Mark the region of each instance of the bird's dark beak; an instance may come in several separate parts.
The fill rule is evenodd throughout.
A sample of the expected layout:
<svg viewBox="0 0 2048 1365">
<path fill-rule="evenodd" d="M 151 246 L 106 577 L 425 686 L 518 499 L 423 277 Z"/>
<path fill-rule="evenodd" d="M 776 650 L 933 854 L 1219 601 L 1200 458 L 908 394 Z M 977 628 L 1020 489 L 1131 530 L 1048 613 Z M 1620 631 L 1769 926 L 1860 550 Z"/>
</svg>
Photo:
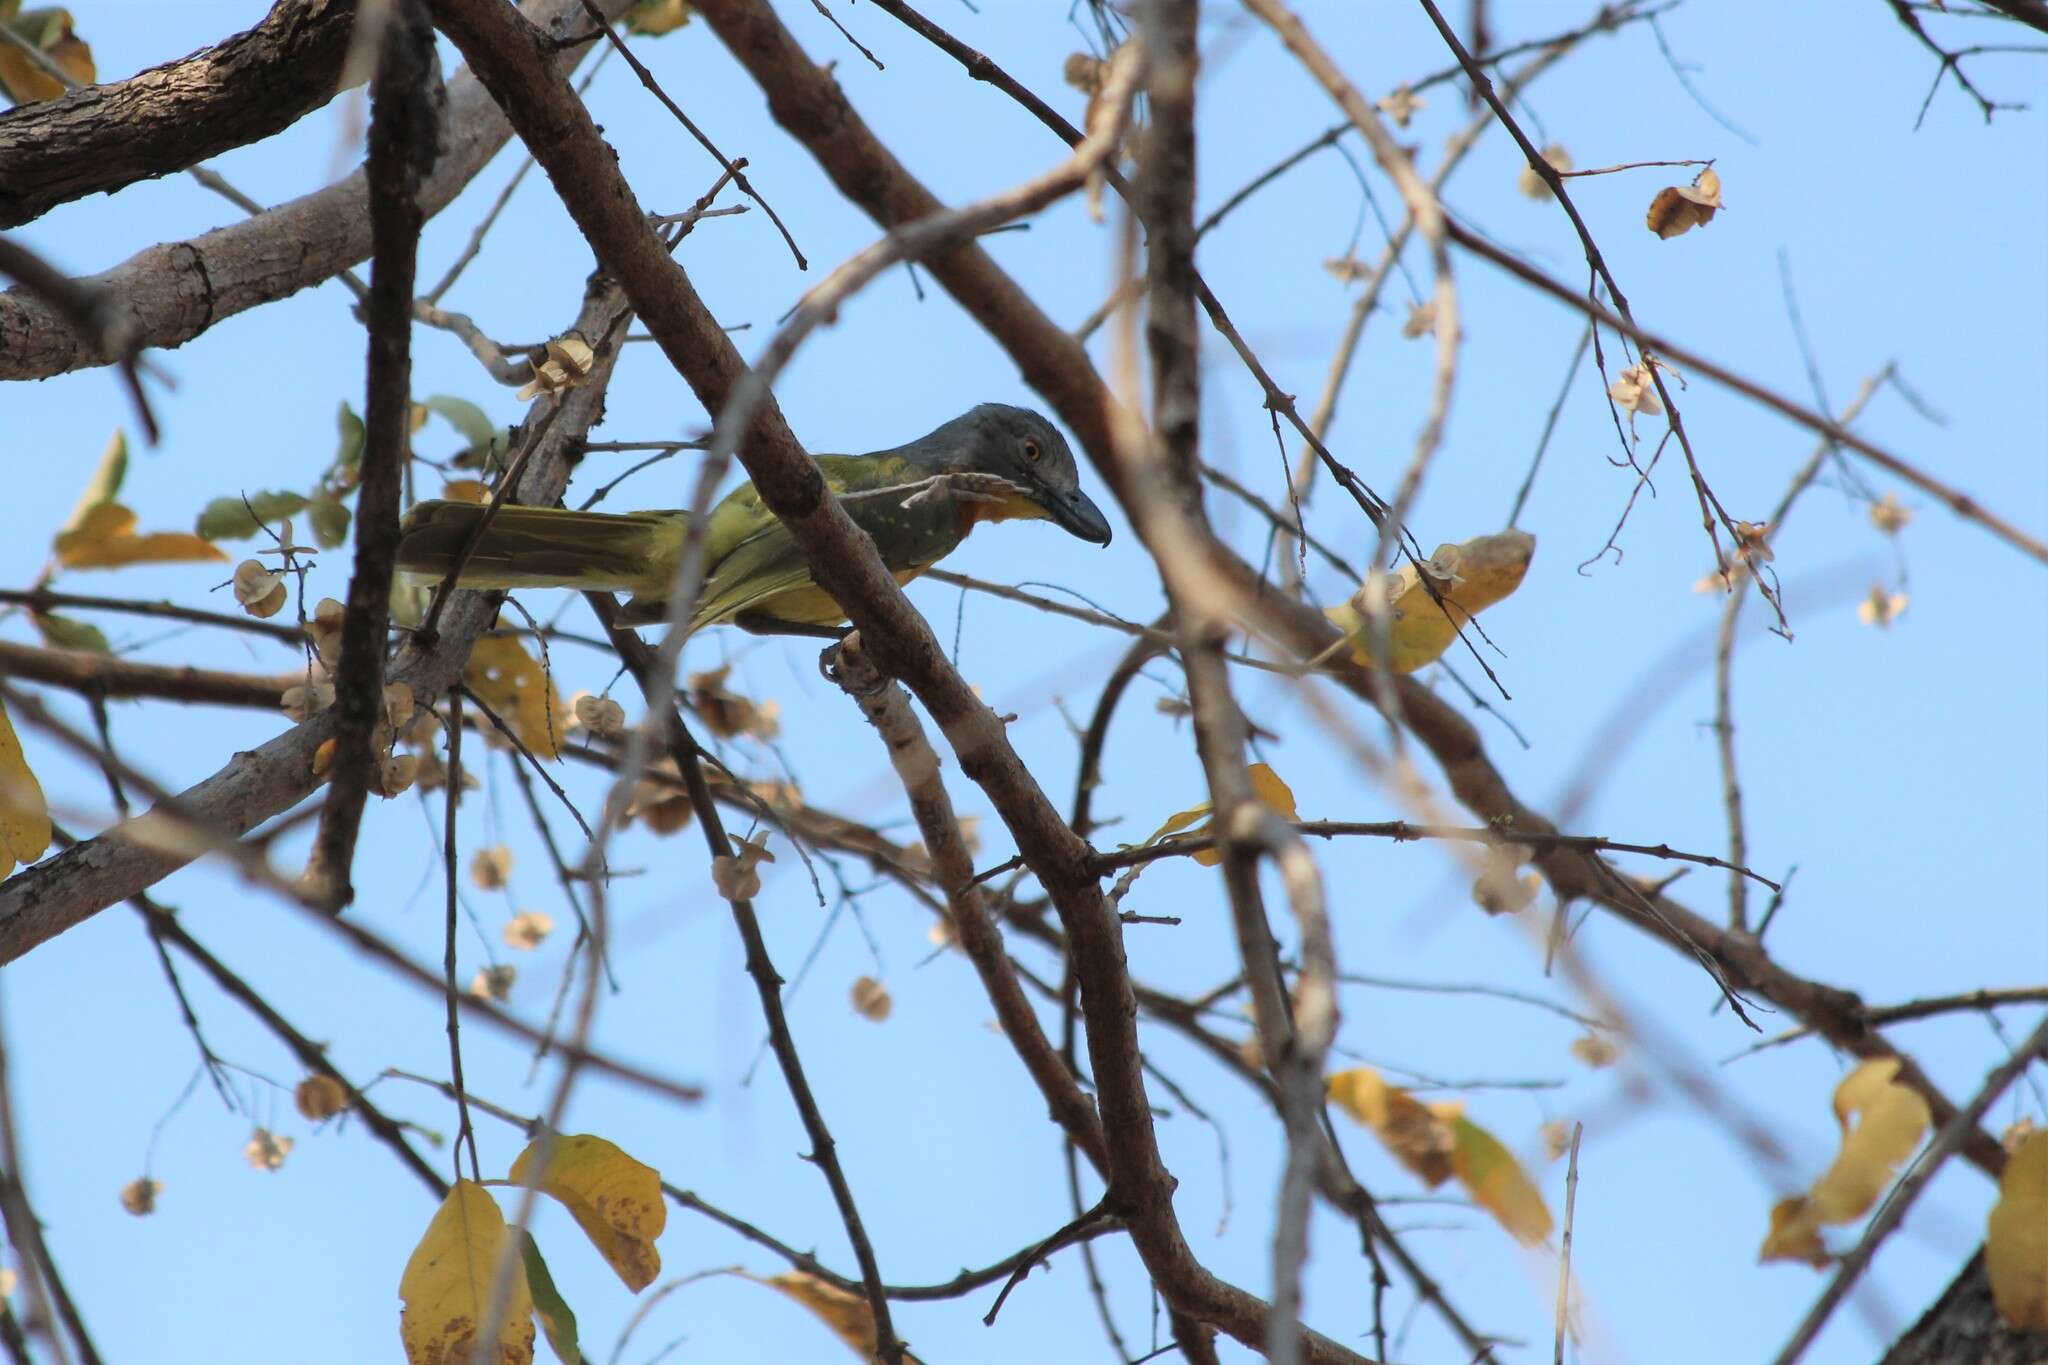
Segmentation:
<svg viewBox="0 0 2048 1365">
<path fill-rule="evenodd" d="M 1112 538 L 1111 528 L 1100 510 L 1086 494 L 1078 491 L 1064 493 L 1048 489 L 1036 490 L 1036 499 L 1055 522 L 1074 536 L 1100 546 L 1108 545 Z"/>
</svg>

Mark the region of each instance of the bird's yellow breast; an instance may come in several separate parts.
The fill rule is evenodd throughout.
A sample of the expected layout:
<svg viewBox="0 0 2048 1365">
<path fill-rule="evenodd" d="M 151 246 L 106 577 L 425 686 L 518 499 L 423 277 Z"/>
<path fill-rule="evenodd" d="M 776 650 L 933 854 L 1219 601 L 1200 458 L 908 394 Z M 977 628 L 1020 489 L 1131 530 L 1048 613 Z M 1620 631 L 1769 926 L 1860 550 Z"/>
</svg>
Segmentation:
<svg viewBox="0 0 2048 1365">
<path fill-rule="evenodd" d="M 1007 491 L 986 497 L 964 498 L 957 503 L 961 535 L 965 535 L 980 523 L 1016 519 L 1050 519 L 1050 514 L 1037 502 L 1019 493 Z"/>
</svg>

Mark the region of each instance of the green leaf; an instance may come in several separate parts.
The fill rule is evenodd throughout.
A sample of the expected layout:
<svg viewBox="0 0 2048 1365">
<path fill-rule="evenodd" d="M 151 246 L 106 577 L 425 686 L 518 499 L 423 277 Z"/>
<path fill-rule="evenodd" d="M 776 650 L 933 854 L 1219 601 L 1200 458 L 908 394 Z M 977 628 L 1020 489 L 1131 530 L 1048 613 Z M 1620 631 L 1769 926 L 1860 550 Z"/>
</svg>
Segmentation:
<svg viewBox="0 0 2048 1365">
<path fill-rule="evenodd" d="M 497 439 L 499 430 L 479 406 L 465 399 L 447 395 L 434 395 L 423 400 L 422 406 L 445 420 L 467 439 L 470 450 L 488 447 Z"/>
<path fill-rule="evenodd" d="M 47 645 L 54 647 L 89 651 L 103 654 L 110 653 L 109 642 L 101 630 L 87 623 L 54 614 L 35 614 L 32 619 L 36 628 Z"/>
<path fill-rule="evenodd" d="M 124 430 L 116 428 L 91 479 L 62 530 L 74 530 L 94 507 L 117 499 L 127 469 L 127 448 Z M 4 17 L 4 9 L 0 9 L 0 17 Z"/>
<path fill-rule="evenodd" d="M 270 491 L 216 498 L 210 501 L 201 512 L 195 527 L 197 535 L 209 540 L 239 540 L 257 535 L 265 524 L 278 523 L 308 507 L 308 500 L 300 494 L 281 491 Z"/>
<path fill-rule="evenodd" d="M 523 1261 L 536 1315 L 557 1358 L 565 1365 L 583 1365 L 578 1340 L 578 1326 L 574 1312 L 562 1297 L 531 1234 L 522 1229 L 518 1234 Z"/>
<path fill-rule="evenodd" d="M 337 467 L 352 468 L 359 464 L 364 450 L 366 436 L 364 423 L 345 400 L 340 405 L 337 419 L 340 441 L 336 462 Z"/>
<path fill-rule="evenodd" d="M 337 500 L 324 499 L 307 504 L 307 511 L 317 544 L 323 549 L 333 549 L 342 545 L 347 538 L 351 517 L 350 509 Z"/>
</svg>

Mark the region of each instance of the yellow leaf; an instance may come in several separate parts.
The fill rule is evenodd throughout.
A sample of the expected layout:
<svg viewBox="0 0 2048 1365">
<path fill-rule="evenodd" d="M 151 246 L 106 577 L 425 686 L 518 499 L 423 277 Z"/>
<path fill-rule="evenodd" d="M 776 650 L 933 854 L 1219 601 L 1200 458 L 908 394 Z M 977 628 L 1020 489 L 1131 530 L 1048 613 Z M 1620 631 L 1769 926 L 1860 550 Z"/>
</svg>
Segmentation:
<svg viewBox="0 0 2048 1365">
<path fill-rule="evenodd" d="M 64 531 L 76 528 L 91 509 L 99 505 L 116 500 L 124 480 L 127 467 L 127 448 L 124 430 L 116 428 L 89 483 L 64 526 Z M 0 50 L 5 50 L 5 44 L 0 42 Z"/>
<path fill-rule="evenodd" d="M 1409 562 L 1389 576 L 1371 579 L 1345 603 L 1325 609 L 1325 615 L 1349 638 L 1356 661 L 1369 666 L 1376 664 L 1375 614 L 1388 617 L 1388 670 L 1405 675 L 1439 658 L 1473 615 L 1512 594 L 1520 586 L 1533 556 L 1536 539 L 1525 531 L 1513 530 L 1474 538 L 1457 545 L 1441 544 L 1421 569 Z M 1368 596 L 1385 604 L 1380 614 L 1367 610 Z M 1442 605 L 1430 593 L 1433 585 Z"/>
<path fill-rule="evenodd" d="M 562 1203 L 613 1270 L 636 1293 L 659 1275 L 660 1257 L 654 1243 L 665 1227 L 666 1213 L 658 1172 L 630 1157 L 610 1141 L 592 1135 L 544 1136 L 528 1146 L 511 1168 L 510 1179 L 516 1184 L 533 1184 Z M 546 1164 L 536 1175 L 532 1169 L 544 1151 Z"/>
<path fill-rule="evenodd" d="M 492 635 L 476 643 L 464 672 L 465 685 L 506 722 L 530 752 L 541 757 L 559 757 L 559 740 L 568 719 L 565 706 L 539 662 L 527 654 L 517 637 Z"/>
<path fill-rule="evenodd" d="M 1918 1093 L 1894 1082 L 1901 1062 L 1893 1057 L 1870 1060 L 1851 1071 L 1836 1088 L 1833 1106 L 1843 1130 L 1843 1146 L 1833 1165 L 1815 1184 L 1810 1194 L 1816 1219 L 1825 1225 L 1852 1222 L 1867 1212 L 1891 1182 L 1895 1171 L 1918 1147 L 1932 1120 L 1926 1101 Z"/>
<path fill-rule="evenodd" d="M 1986 1267 L 1995 1304 L 2008 1325 L 2019 1331 L 2048 1331 L 2048 1132 L 2035 1132 L 2021 1142 L 2008 1161 L 2000 1182 L 2000 1196 L 1990 1213 L 1985 1250 Z"/>
<path fill-rule="evenodd" d="M 1460 1114 L 1445 1116 L 1456 1139 L 1451 1161 L 1455 1172 L 1477 1203 L 1491 1212 L 1508 1232 L 1525 1244 L 1541 1243 L 1551 1231 L 1553 1221 L 1541 1194 L 1508 1149 L 1484 1129 Z"/>
<path fill-rule="evenodd" d="M 876 1330 L 870 1305 L 866 1298 L 839 1288 L 802 1272 L 789 1272 L 757 1281 L 781 1292 L 805 1307 L 863 1360 L 878 1360 Z M 906 1351 L 902 1354 L 905 1365 L 922 1365 L 915 1356 Z"/>
<path fill-rule="evenodd" d="M 24 753 L 3 704 L 0 704 L 0 879 L 4 879 L 18 863 L 34 862 L 47 848 L 53 834 L 47 806 L 40 784 L 26 763 Z"/>
<path fill-rule="evenodd" d="M 1801 1261 L 1818 1268 L 1828 1265 L 1833 1259 L 1821 1240 L 1811 1203 L 1805 1196 L 1793 1196 L 1779 1201 L 1770 1211 L 1770 1228 L 1759 1255 L 1759 1263 L 1782 1260 Z"/>
<path fill-rule="evenodd" d="M 188 532 L 163 532 L 135 534 L 136 513 L 115 501 L 96 503 L 76 518 L 76 524 L 58 534 L 53 544 L 60 564 L 73 569 L 118 567 L 130 564 L 227 560 L 227 556 L 210 542 Z"/>
<path fill-rule="evenodd" d="M 447 500 L 458 501 L 481 505 L 488 502 L 490 497 L 490 489 L 482 481 L 464 478 L 449 481 L 444 484 L 441 496 Z"/>
<path fill-rule="evenodd" d="M 71 13 L 61 8 L 26 11 L 0 21 L 44 54 L 81 86 L 96 83 L 96 69 L 89 46 L 73 34 Z M 64 84 L 38 67 L 10 43 L 0 39 L 0 87 L 19 103 L 55 98 L 67 92 Z M 0 15 L 11 13 L 13 5 L 0 5 Z"/>
<path fill-rule="evenodd" d="M 1433 1189 L 1455 1173 L 1456 1134 L 1443 1115 L 1418 1101 L 1406 1090 L 1386 1084 L 1374 1068 L 1362 1067 L 1333 1074 L 1327 1081 L 1329 1098 L 1354 1119 L 1373 1131 L 1396 1158 Z"/>
<path fill-rule="evenodd" d="M 1248 777 L 1255 796 L 1263 804 L 1291 823 L 1297 818 L 1296 801 L 1291 789 L 1266 763 L 1255 763 L 1248 768 Z M 1186 831 L 1195 837 L 1211 833 L 1207 820 L 1213 809 L 1212 802 L 1202 802 L 1196 806 L 1173 814 L 1142 846 L 1149 846 L 1169 835 Z M 1197 851 L 1191 855 L 1199 865 L 1216 867 L 1223 857 L 1220 849 L 1210 848 Z"/>
<path fill-rule="evenodd" d="M 464 1365 L 477 1358 L 477 1335 L 481 1323 L 490 1310 L 494 1276 L 509 1247 L 508 1229 L 497 1203 L 479 1183 L 459 1179 L 433 1218 L 407 1264 L 399 1286 L 402 1300 L 401 1334 L 408 1365 Z M 533 1301 L 519 1255 L 510 1254 L 510 1294 L 485 1358 L 492 1365 L 527 1365 L 534 1357 Z"/>
<path fill-rule="evenodd" d="M 689 24 L 692 14 L 691 7 L 683 0 L 639 0 L 625 16 L 624 23 L 629 32 L 643 36 L 661 36 Z"/>
</svg>

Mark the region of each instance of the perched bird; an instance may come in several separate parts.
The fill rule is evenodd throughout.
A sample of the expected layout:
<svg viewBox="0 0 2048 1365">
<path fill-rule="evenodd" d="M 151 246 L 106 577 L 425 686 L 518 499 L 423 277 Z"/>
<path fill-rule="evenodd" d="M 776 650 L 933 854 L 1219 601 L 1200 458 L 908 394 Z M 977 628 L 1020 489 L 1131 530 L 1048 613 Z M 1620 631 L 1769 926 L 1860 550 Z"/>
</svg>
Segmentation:
<svg viewBox="0 0 2048 1365">
<path fill-rule="evenodd" d="M 1097 506 L 1080 490 L 1075 458 L 1060 433 L 1036 411 L 985 403 L 907 445 L 859 456 L 823 455 L 817 463 L 854 522 L 870 535 L 899 583 L 908 583 L 947 555 L 982 521 L 1048 518 L 1079 539 L 1106 546 L 1112 531 Z M 684 545 L 688 514 L 670 509 L 611 514 L 505 504 L 495 514 L 458 580 L 468 588 L 566 587 L 635 593 L 620 615 L 624 625 L 660 622 Z M 713 507 L 705 530 L 705 579 L 685 634 L 728 622 L 756 633 L 836 636 L 845 613 L 813 580 L 804 552 L 748 482 Z M 427 500 L 406 516 L 396 564 L 401 571 L 438 579 L 452 567 L 485 508 L 471 503 Z"/>
</svg>

